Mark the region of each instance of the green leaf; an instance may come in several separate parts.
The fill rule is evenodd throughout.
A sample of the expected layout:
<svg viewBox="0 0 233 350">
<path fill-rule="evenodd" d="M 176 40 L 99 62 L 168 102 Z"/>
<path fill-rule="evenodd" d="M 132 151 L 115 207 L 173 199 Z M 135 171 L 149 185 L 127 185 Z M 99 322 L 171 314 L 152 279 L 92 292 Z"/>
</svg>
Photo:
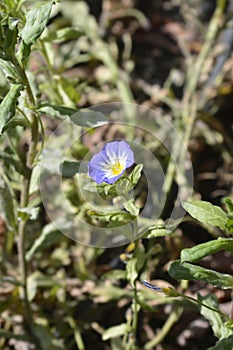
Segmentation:
<svg viewBox="0 0 233 350">
<path fill-rule="evenodd" d="M 212 240 L 212 241 L 197 245 L 191 248 L 183 249 L 181 252 L 181 262 L 186 262 L 184 261 L 190 262 L 194 262 L 199 260 L 205 257 L 206 256 L 210 255 L 222 250 L 225 250 L 233 252 L 233 239 L 229 238 L 223 238 L 221 237 L 216 240 Z"/>
<path fill-rule="evenodd" d="M 70 108 L 62 106 L 59 106 L 47 104 L 42 104 L 38 110 L 41 114 L 46 114 L 59 118 L 64 119 L 76 113 L 77 111 L 77 110 Z"/>
<path fill-rule="evenodd" d="M 184 209 L 192 216 L 196 219 L 205 224 L 207 224 L 225 229 L 225 227 L 227 220 L 227 215 L 220 207 L 212 205 L 211 203 L 204 201 L 193 201 L 189 202 L 184 202 L 183 205 Z"/>
<path fill-rule="evenodd" d="M 41 251 L 45 248 L 47 248 L 53 244 L 61 241 L 62 236 L 61 234 L 55 226 L 51 223 L 51 224 L 46 225 L 43 229 L 40 235 L 34 242 L 34 243 L 26 255 L 26 260 L 28 261 L 32 258 L 34 254 Z"/>
<path fill-rule="evenodd" d="M 18 30 L 17 25 L 18 27 L 18 19 L 13 18 L 9 17 L 8 20 L 8 28 L 7 28 L 4 40 L 3 47 L 6 54 L 8 57 L 7 51 L 9 51 L 14 50 L 17 40 Z"/>
<path fill-rule="evenodd" d="M 23 88 L 23 86 L 18 84 L 16 85 L 11 85 L 10 91 L 7 94 L 1 103 L 0 108 L 0 135 L 2 134 L 3 130 L 6 125 L 15 114 L 16 106 L 16 101 L 20 94 L 20 92 Z"/>
<path fill-rule="evenodd" d="M 224 201 L 226 205 L 227 212 L 230 214 L 233 213 L 233 203 L 231 199 L 229 198 L 225 198 Z"/>
<path fill-rule="evenodd" d="M 85 33 L 79 29 L 69 27 L 67 28 L 63 28 L 58 30 L 54 32 L 49 33 L 44 39 L 44 41 L 49 42 L 58 43 L 65 42 L 70 40 L 77 39 L 83 35 Z"/>
<path fill-rule="evenodd" d="M 128 332 L 129 327 L 126 323 L 111 327 L 105 331 L 102 335 L 102 339 L 105 341 L 111 339 L 111 338 L 115 338 L 123 335 L 127 332 Z"/>
<path fill-rule="evenodd" d="M 140 232 L 140 237 L 144 236 L 142 237 L 149 239 L 156 237 L 164 237 L 173 234 L 173 231 L 169 229 L 168 229 L 164 226 L 154 225 L 149 227 L 148 227 L 144 229 Z"/>
<path fill-rule="evenodd" d="M 7 78 L 15 79 L 15 80 L 17 79 L 17 75 L 16 70 L 13 64 L 10 62 L 0 58 L 0 68 L 3 72 Z"/>
<path fill-rule="evenodd" d="M 9 230 L 13 230 L 17 228 L 16 222 L 14 204 L 12 195 L 7 185 L 0 176 L 0 212 Z"/>
<path fill-rule="evenodd" d="M 123 205 L 126 210 L 131 214 L 134 216 L 137 216 L 139 213 L 139 208 L 137 208 L 134 202 L 134 199 L 130 199 L 127 201 L 123 201 Z"/>
<path fill-rule="evenodd" d="M 127 278 L 133 288 L 134 288 L 135 282 L 137 280 L 138 274 L 137 258 L 135 257 L 133 258 L 131 258 L 127 263 L 126 268 L 127 274 Z"/>
<path fill-rule="evenodd" d="M 233 339 L 233 335 L 230 336 L 224 339 L 219 340 L 213 347 L 206 349 L 209 350 L 230 350 L 232 349 Z"/>
<path fill-rule="evenodd" d="M 50 288 L 56 286 L 54 285 L 58 285 L 59 287 L 59 283 L 52 277 L 44 274 L 39 271 L 34 271 L 28 278 L 28 285 L 27 283 L 28 291 L 28 295 L 29 301 L 31 301 L 35 298 L 38 288 Z"/>
<path fill-rule="evenodd" d="M 229 337 L 227 336 L 233 335 L 233 329 L 232 329 L 226 325 L 228 324 L 222 320 L 222 316 L 217 312 L 201 305 L 200 306 L 200 311 L 201 313 L 210 323 L 215 336 L 219 339 Z M 212 294 L 209 294 L 205 296 L 198 295 L 198 299 L 201 303 L 213 308 L 218 309 L 218 300 L 216 296 Z"/>
<path fill-rule="evenodd" d="M 103 125 L 108 124 L 108 121 L 105 115 L 99 112 L 91 110 L 92 109 L 83 109 L 85 110 L 80 110 L 80 111 L 72 115 L 70 118 L 73 123 L 79 126 L 91 128 L 94 128 Z"/>
<path fill-rule="evenodd" d="M 61 172 L 63 177 L 68 177 L 68 178 L 72 177 L 76 174 L 79 173 L 81 162 L 73 161 L 64 161 L 61 165 Z"/>
<path fill-rule="evenodd" d="M 214 286 L 219 287 L 225 289 L 233 289 L 233 277 L 230 275 L 226 274 L 222 274 L 199 266 L 193 265 L 189 263 L 183 262 L 185 263 L 181 263 L 180 260 L 176 260 L 175 262 L 171 264 L 168 271 L 171 277 L 178 280 L 202 280 L 213 285 Z"/>
<path fill-rule="evenodd" d="M 133 170 L 129 176 L 130 177 L 128 177 L 132 184 L 135 185 L 137 184 L 141 176 L 141 175 L 143 168 L 143 164 L 138 164 Z"/>
<path fill-rule="evenodd" d="M 34 43 L 40 36 L 46 27 L 48 21 L 50 16 L 51 11 L 54 1 L 46 1 L 46 3 L 42 4 L 38 4 L 33 8 L 29 11 L 26 17 L 26 23 L 22 31 L 21 35 L 24 42 L 28 45 L 30 45 Z"/>
<path fill-rule="evenodd" d="M 3 160 L 6 165 L 13 165 L 16 171 L 20 173 L 20 174 L 24 174 L 24 171 L 21 162 L 17 160 L 17 158 L 12 154 L 5 152 L 1 152 L 0 150 L 0 160 Z"/>
</svg>

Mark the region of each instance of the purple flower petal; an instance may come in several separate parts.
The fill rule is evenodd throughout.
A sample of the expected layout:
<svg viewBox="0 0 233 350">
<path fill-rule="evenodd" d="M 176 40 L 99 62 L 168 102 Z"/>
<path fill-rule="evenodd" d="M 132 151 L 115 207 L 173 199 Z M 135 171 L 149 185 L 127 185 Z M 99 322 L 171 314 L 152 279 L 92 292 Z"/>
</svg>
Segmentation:
<svg viewBox="0 0 233 350">
<path fill-rule="evenodd" d="M 98 184 L 104 182 L 112 184 L 121 177 L 126 169 L 131 166 L 134 162 L 134 154 L 130 147 L 130 145 L 124 141 L 113 141 L 105 144 L 101 151 L 94 155 L 88 164 L 88 168 L 89 176 Z"/>
</svg>

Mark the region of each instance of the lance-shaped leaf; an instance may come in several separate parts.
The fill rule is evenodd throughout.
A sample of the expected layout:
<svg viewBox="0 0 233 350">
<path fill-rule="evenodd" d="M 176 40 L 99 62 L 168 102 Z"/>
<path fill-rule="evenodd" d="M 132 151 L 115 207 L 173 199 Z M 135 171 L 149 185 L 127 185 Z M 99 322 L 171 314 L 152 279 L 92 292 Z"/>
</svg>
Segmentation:
<svg viewBox="0 0 233 350">
<path fill-rule="evenodd" d="M 206 256 L 210 255 L 222 250 L 226 250 L 232 252 L 233 252 L 233 239 L 229 238 L 223 238 L 221 237 L 216 240 L 214 240 L 201 244 L 195 246 L 191 248 L 183 249 L 181 252 L 181 262 L 195 262 L 205 257 Z"/>
<path fill-rule="evenodd" d="M 23 87 L 23 86 L 18 84 L 16 85 L 12 85 L 9 92 L 7 94 L 1 103 L 0 108 L 0 135 L 1 135 L 6 124 L 13 118 L 15 114 L 16 104 L 17 98 L 18 98 Z"/>
<path fill-rule="evenodd" d="M 178 280 L 202 280 L 213 285 L 214 286 L 219 287 L 225 289 L 233 289 L 233 276 L 226 274 L 219 273 L 212 270 L 208 269 L 188 263 L 184 262 L 185 263 L 181 263 L 180 260 L 176 260 L 175 262 L 171 264 L 168 271 L 171 277 Z"/>
</svg>

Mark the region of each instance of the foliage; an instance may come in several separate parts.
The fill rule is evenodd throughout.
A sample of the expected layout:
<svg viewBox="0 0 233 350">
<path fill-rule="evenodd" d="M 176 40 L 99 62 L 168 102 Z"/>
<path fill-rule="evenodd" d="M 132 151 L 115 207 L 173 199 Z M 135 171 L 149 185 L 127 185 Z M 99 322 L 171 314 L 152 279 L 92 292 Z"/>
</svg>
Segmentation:
<svg viewBox="0 0 233 350">
<path fill-rule="evenodd" d="M 145 84 L 140 92 L 141 79 L 134 79 L 134 68 L 131 30 L 149 30 L 147 17 L 133 6 L 109 13 L 109 21 L 103 16 L 99 19 L 92 15 L 86 1 L 29 1 L 3 0 L 0 6 L 0 66 L 1 70 L 0 141 L 0 295 L 0 348 L 5 349 L 18 349 L 21 341 L 28 348 L 40 350 L 78 349 L 83 350 L 94 346 L 98 349 L 152 349 L 169 338 L 173 344 L 173 324 L 180 324 L 179 333 L 185 325 L 185 312 L 195 309 L 208 321 L 217 340 L 209 349 L 230 349 L 233 335 L 233 316 L 221 310 L 215 291 L 220 290 L 224 295 L 233 288 L 232 275 L 196 263 L 218 254 L 231 254 L 233 250 L 233 204 L 229 193 L 225 193 L 225 203 L 215 205 L 206 200 L 196 200 L 198 189 L 194 193 L 194 200 L 183 201 L 183 206 L 190 216 L 173 219 L 171 213 L 178 205 L 173 198 L 177 189 L 181 191 L 181 198 L 186 198 L 190 190 L 187 180 L 186 149 L 182 148 L 183 143 L 191 145 L 193 140 L 202 140 L 203 127 L 207 134 L 205 142 L 212 146 L 219 138 L 225 167 L 232 163 L 231 140 L 222 133 L 207 127 L 210 115 L 206 116 L 206 108 L 212 101 L 205 84 L 209 84 L 204 68 L 210 64 L 209 58 L 225 19 L 226 1 L 218 1 L 199 51 L 193 57 L 183 42 L 179 43 L 187 68 L 180 99 L 173 90 L 172 71 L 156 92 L 154 84 Z M 85 172 L 90 151 L 96 144 L 129 137 L 156 157 L 164 175 L 163 183 L 158 182 L 157 192 L 151 189 L 146 170 L 157 179 L 147 156 L 130 168 L 113 184 L 103 183 L 97 185 Z M 57 174 L 61 180 L 62 191 L 75 219 L 88 225 L 79 227 L 86 246 L 71 240 L 59 230 L 59 222 L 69 231 L 73 221 L 60 210 L 57 222 L 49 217 L 43 197 L 43 161 L 46 157 L 46 145 L 51 135 L 56 135 L 57 153 L 53 159 L 47 158 L 46 179 L 46 195 L 50 197 Z M 133 102 L 141 103 L 141 93 L 150 97 L 151 107 L 167 113 L 169 122 L 174 125 L 182 137 L 169 139 L 172 156 L 159 139 L 154 140 L 150 133 L 157 128 L 162 139 L 167 139 L 166 130 L 158 128 L 159 122 L 150 116 L 143 116 L 150 132 L 137 128 Z M 102 244 L 91 246 L 91 234 L 86 227 L 92 227 L 97 237 L 100 229 L 113 230 L 125 239 L 125 246 L 109 248 Z M 193 224 L 195 218 L 196 225 L 212 235 L 207 241 L 187 247 L 181 221 Z M 122 101 L 126 127 L 113 115 L 117 133 L 111 134 L 112 123 L 111 115 L 89 107 L 93 104 Z M 77 131 L 76 142 L 62 150 L 63 137 L 57 130 L 63 122 L 67 123 L 71 134 Z M 141 215 L 149 200 L 149 206 L 159 207 L 163 197 L 166 203 L 155 221 L 151 212 Z M 207 295 L 197 294 L 191 296 L 192 286 L 204 286 L 208 291 Z M 155 279 L 157 287 L 146 290 L 142 284 L 143 279 Z M 120 39 L 113 36 L 118 24 L 128 25 Z M 216 84 L 219 89 L 227 75 L 224 70 Z M 52 210 L 60 204 L 60 197 L 55 197 Z M 64 156 L 64 163 L 59 161 L 60 148 Z M 141 152 L 136 147 L 135 156 Z"/>
</svg>

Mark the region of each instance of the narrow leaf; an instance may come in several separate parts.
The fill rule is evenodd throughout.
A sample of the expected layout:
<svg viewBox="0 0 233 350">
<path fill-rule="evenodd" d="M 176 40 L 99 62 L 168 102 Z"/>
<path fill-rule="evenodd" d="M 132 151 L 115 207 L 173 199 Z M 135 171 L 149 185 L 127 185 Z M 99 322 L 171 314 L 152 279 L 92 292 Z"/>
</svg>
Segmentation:
<svg viewBox="0 0 233 350">
<path fill-rule="evenodd" d="M 38 110 L 41 114 L 47 114 L 52 116 L 55 117 L 63 119 L 69 116 L 74 115 L 77 111 L 77 110 L 63 106 L 59 106 L 47 104 L 42 104 Z"/>
<path fill-rule="evenodd" d="M 230 275 L 226 274 L 222 274 L 199 266 L 193 265 L 189 263 L 183 262 L 185 263 L 181 263 L 180 260 L 176 260 L 175 262 L 171 264 L 168 271 L 171 277 L 178 280 L 202 280 L 213 285 L 213 286 L 220 287 L 224 289 L 233 289 L 233 277 Z"/>
<path fill-rule="evenodd" d="M 44 41 L 49 42 L 59 43 L 64 42 L 70 40 L 77 39 L 81 36 L 83 35 L 83 31 L 78 30 L 80 29 L 73 28 L 67 27 L 69 28 L 63 28 L 54 32 L 49 33 L 44 39 Z"/>
<path fill-rule="evenodd" d="M 32 258 L 34 254 L 42 250 L 57 242 L 60 242 L 62 236 L 61 235 L 57 228 L 52 224 L 49 224 L 45 226 L 41 234 L 35 241 L 31 248 L 27 253 L 26 256 L 26 260 L 28 261 Z"/>
<path fill-rule="evenodd" d="M 102 336 L 102 339 L 105 341 L 112 338 L 118 337 L 124 335 L 127 331 L 128 325 L 124 323 L 116 326 L 111 327 L 104 332 Z"/>
<path fill-rule="evenodd" d="M 136 185 L 138 182 L 141 176 L 142 171 L 143 167 L 143 164 L 138 164 L 133 170 L 131 174 L 129 176 L 129 180 L 133 183 L 131 184 Z"/>
<path fill-rule="evenodd" d="M 15 85 L 11 85 L 10 91 L 7 94 L 1 103 L 0 108 L 0 135 L 1 135 L 5 126 L 10 119 L 15 115 L 16 103 L 18 96 L 19 98 L 20 92 L 23 88 L 23 86 L 18 84 L 18 85 L 13 84 Z"/>
<path fill-rule="evenodd" d="M 229 238 L 219 238 L 216 240 L 212 240 L 212 241 L 197 245 L 191 248 L 181 250 L 181 262 L 187 261 L 188 262 L 194 262 L 199 260 L 205 257 L 206 256 L 210 255 L 222 250 L 225 250 L 233 252 L 233 239 Z"/>
<path fill-rule="evenodd" d="M 79 126 L 93 128 L 103 125 L 108 124 L 108 121 L 105 115 L 97 111 L 94 111 L 90 109 L 84 109 L 86 110 L 81 110 L 78 112 L 72 115 L 70 118 L 73 123 Z"/>
<path fill-rule="evenodd" d="M 12 230 L 16 228 L 16 222 L 14 204 L 12 196 L 10 191 L 7 185 L 0 176 L 0 212 L 3 217 L 3 218 L 7 225 L 8 229 Z"/>
</svg>

